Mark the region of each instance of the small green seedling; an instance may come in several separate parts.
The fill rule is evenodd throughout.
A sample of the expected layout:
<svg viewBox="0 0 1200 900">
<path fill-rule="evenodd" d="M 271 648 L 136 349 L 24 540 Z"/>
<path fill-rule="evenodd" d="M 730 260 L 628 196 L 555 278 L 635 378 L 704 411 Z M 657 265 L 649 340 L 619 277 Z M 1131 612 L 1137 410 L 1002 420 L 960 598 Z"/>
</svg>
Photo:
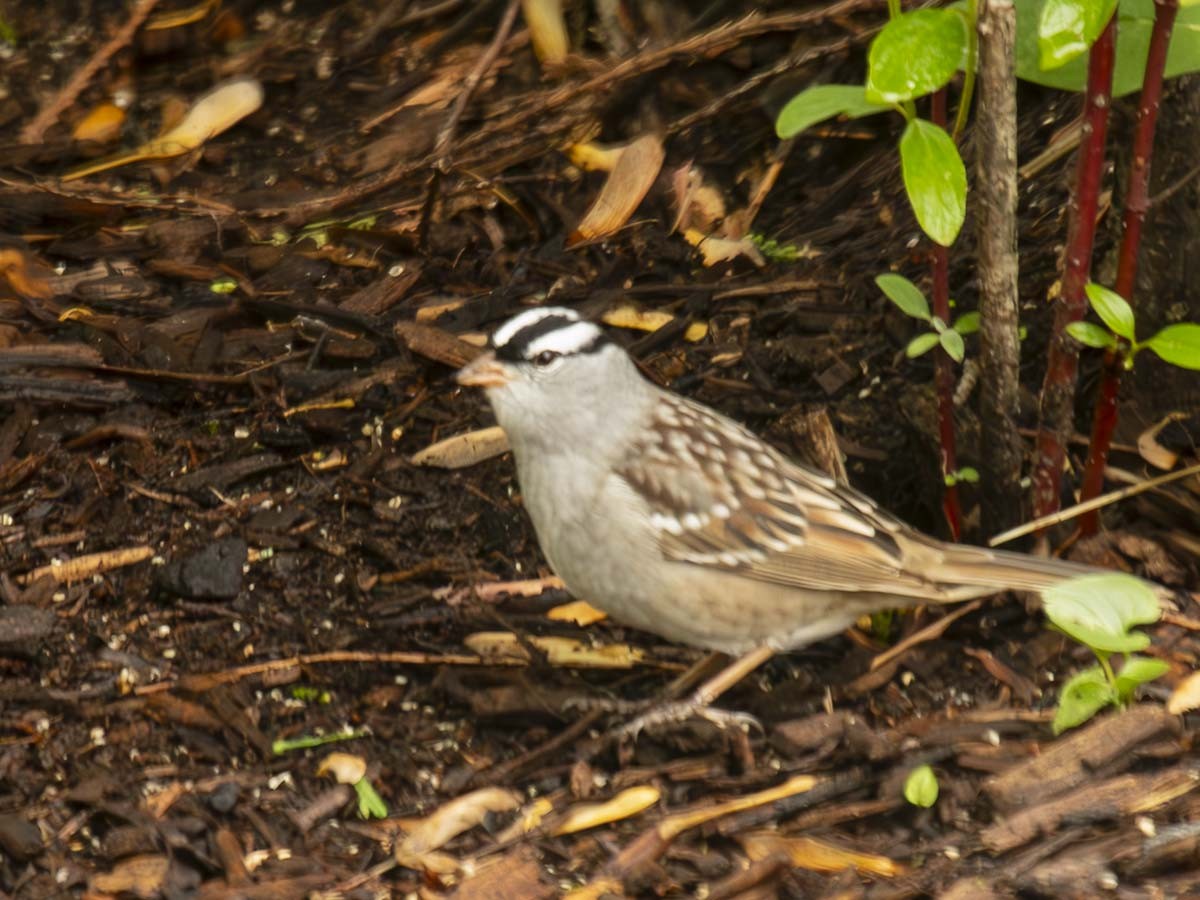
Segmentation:
<svg viewBox="0 0 1200 900">
<path fill-rule="evenodd" d="M 947 487 L 953 487 L 960 483 L 975 484 L 980 481 L 980 476 L 978 471 L 972 467 L 961 467 L 954 472 L 948 473 L 944 476 L 944 482 Z"/>
<path fill-rule="evenodd" d="M 368 732 L 347 729 L 342 731 L 325 735 L 308 735 L 290 739 L 277 739 L 272 744 L 272 753 L 280 755 L 297 750 L 314 748 L 368 736 Z"/>
<path fill-rule="evenodd" d="M 353 784 L 358 800 L 358 813 L 360 818 L 365 819 L 378 818 L 383 819 L 388 817 L 388 808 L 386 803 L 373 786 L 368 778 L 364 777 Z"/>
<path fill-rule="evenodd" d="M 1200 370 L 1200 324 L 1182 323 L 1166 326 L 1145 341 L 1137 341 L 1134 314 L 1128 302 L 1116 292 L 1096 283 L 1090 283 L 1084 288 L 1091 306 L 1105 326 L 1085 321 L 1072 322 L 1066 326 L 1067 332 L 1080 343 L 1093 348 L 1112 350 L 1122 355 L 1126 370 L 1133 369 L 1135 355 L 1143 349 L 1149 349 L 1169 364 L 1192 370 Z"/>
<path fill-rule="evenodd" d="M 977 332 L 979 328 L 979 314 L 975 312 L 964 313 L 948 325 L 940 317 L 932 315 L 929 304 L 923 292 L 907 278 L 893 273 L 878 275 L 874 281 L 887 297 L 903 312 L 910 317 L 929 324 L 933 330 L 918 335 L 910 341 L 904 352 L 910 358 L 915 358 L 940 345 L 951 358 L 961 364 L 965 354 L 964 336 Z"/>
<path fill-rule="evenodd" d="M 939 786 L 936 775 L 933 770 L 927 763 L 913 769 L 906 778 L 903 790 L 905 799 L 911 804 L 923 808 L 930 808 L 936 803 L 939 793 Z"/>
<path fill-rule="evenodd" d="M 358 800 L 358 814 L 362 819 L 379 818 L 387 818 L 388 810 L 386 803 L 373 786 L 367 775 L 367 764 L 364 758 L 351 754 L 336 751 L 327 755 L 316 771 L 318 776 L 331 775 L 340 783 L 353 786 Z"/>
<path fill-rule="evenodd" d="M 793 263 L 805 258 L 806 253 L 805 249 L 792 244 L 781 243 L 760 233 L 750 232 L 746 237 L 762 254 L 767 260 L 773 263 Z"/>
<path fill-rule="evenodd" d="M 1063 687 L 1052 727 L 1055 734 L 1080 725 L 1108 706 L 1123 707 L 1129 703 L 1138 687 L 1161 676 L 1170 668 L 1163 661 L 1133 654 L 1150 646 L 1150 637 L 1132 626 L 1153 623 L 1159 619 L 1161 612 L 1155 593 L 1145 581 L 1122 573 L 1081 576 L 1051 587 L 1043 593 L 1044 609 L 1054 628 L 1090 648 L 1100 663 L 1074 675 Z M 1114 671 L 1110 661 L 1113 654 L 1120 654 L 1123 661 L 1119 671 Z"/>
</svg>

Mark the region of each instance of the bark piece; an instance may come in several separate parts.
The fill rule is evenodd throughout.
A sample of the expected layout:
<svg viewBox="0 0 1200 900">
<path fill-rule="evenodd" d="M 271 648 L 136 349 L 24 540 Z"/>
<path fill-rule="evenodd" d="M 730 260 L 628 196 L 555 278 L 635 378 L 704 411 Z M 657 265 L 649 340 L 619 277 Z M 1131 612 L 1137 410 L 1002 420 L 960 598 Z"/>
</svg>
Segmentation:
<svg viewBox="0 0 1200 900">
<path fill-rule="evenodd" d="M 984 790 L 1001 810 L 1015 810 L 1035 802 L 1056 796 L 1086 783 L 1096 770 L 1127 754 L 1131 748 L 1175 726 L 1176 720 L 1157 705 L 1143 704 L 1129 709 L 1120 714 L 1102 718 L 1049 745 L 1041 754 L 985 782 Z"/>
</svg>

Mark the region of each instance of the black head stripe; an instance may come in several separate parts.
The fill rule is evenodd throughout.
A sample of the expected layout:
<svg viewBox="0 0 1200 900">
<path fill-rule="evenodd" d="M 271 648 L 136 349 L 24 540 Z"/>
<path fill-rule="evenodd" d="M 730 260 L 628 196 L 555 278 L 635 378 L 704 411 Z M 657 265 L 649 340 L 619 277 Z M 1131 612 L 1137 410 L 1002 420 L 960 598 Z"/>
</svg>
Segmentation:
<svg viewBox="0 0 1200 900">
<path fill-rule="evenodd" d="M 522 326 L 520 322 L 514 322 L 496 331 L 499 340 L 495 348 L 497 358 L 505 361 L 516 362 L 532 360 L 549 350 L 559 355 L 575 355 L 595 353 L 610 342 L 603 332 L 594 324 L 581 319 L 574 315 L 557 315 L 552 313 L 532 320 Z"/>
<path fill-rule="evenodd" d="M 497 358 L 505 361 L 516 362 L 527 359 L 527 349 L 536 339 L 556 330 L 572 325 L 577 321 L 565 316 L 547 315 L 534 321 L 510 336 L 506 342 L 494 348 Z"/>
</svg>

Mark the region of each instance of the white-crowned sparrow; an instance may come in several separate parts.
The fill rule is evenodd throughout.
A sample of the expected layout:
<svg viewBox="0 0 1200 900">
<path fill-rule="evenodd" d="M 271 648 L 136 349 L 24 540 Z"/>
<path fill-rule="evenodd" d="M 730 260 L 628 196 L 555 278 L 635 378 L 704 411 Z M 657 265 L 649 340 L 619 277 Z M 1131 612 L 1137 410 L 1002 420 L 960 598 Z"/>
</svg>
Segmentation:
<svg viewBox="0 0 1200 900">
<path fill-rule="evenodd" d="M 909 528 L 861 494 L 791 460 L 734 421 L 702 405 L 657 387 L 642 376 L 628 355 L 597 326 L 565 307 L 528 309 L 504 323 L 492 336 L 492 348 L 457 373 L 459 384 L 482 387 L 513 450 L 525 504 L 548 562 L 570 591 L 625 623 L 689 645 L 749 656 L 741 675 L 776 651 L 792 649 L 841 632 L 863 614 L 899 606 L 960 601 L 1010 589 L 1039 590 L 1065 578 L 1095 570 L 1070 563 L 941 542 Z"/>
</svg>

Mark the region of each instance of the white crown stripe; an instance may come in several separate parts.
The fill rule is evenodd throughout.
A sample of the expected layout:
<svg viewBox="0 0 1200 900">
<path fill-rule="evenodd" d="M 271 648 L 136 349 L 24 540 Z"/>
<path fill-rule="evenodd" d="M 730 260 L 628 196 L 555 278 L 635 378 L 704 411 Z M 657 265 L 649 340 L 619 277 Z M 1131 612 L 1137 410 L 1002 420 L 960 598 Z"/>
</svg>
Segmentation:
<svg viewBox="0 0 1200 900">
<path fill-rule="evenodd" d="M 517 315 L 506 322 L 495 331 L 492 338 L 494 346 L 501 347 L 507 344 L 513 337 L 526 328 L 548 317 L 559 317 L 575 322 L 581 322 L 579 315 L 573 310 L 563 307 L 545 307 L 531 309 Z"/>
<path fill-rule="evenodd" d="M 570 325 L 553 330 L 531 341 L 522 354 L 529 359 L 533 359 L 540 353 L 548 350 L 564 355 L 576 353 L 592 345 L 602 333 L 596 325 L 585 321 L 579 321 Z"/>
</svg>

